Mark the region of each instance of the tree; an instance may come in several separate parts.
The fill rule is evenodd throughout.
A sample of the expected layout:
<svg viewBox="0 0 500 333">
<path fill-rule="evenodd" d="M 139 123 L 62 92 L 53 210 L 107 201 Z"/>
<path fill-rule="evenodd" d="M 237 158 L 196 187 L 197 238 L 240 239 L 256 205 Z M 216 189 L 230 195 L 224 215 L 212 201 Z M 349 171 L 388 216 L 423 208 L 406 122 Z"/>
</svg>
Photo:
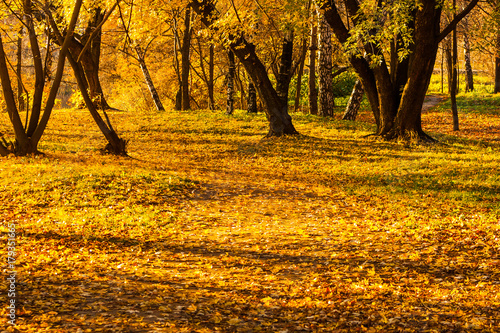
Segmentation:
<svg viewBox="0 0 500 333">
<path fill-rule="evenodd" d="M 184 28 L 182 34 L 182 45 L 180 42 L 181 38 L 177 26 L 177 20 L 174 14 L 174 30 L 176 50 L 180 51 L 181 57 L 180 66 L 177 65 L 177 70 L 180 67 L 179 84 L 179 89 L 176 98 L 175 110 L 190 110 L 189 78 L 190 70 L 190 57 L 191 49 L 192 31 L 193 31 L 191 22 L 192 20 L 192 14 L 191 9 L 189 6 L 185 8 L 184 23 Z M 177 55 L 176 53 L 175 58 L 176 63 L 178 63 Z"/>
<path fill-rule="evenodd" d="M 234 53 L 230 50 L 228 52 L 228 62 L 229 64 L 227 78 L 226 76 L 227 84 L 227 97 L 226 114 L 228 115 L 232 115 L 234 111 L 234 85 L 236 68 L 235 61 Z"/>
<path fill-rule="evenodd" d="M 69 48 L 69 51 L 77 63 L 77 70 L 84 79 L 83 83 L 89 92 L 90 97 L 96 108 L 105 110 L 110 108 L 102 90 L 99 73 L 101 50 L 102 26 L 106 21 L 115 8 L 116 4 L 107 12 L 99 6 L 89 8 L 90 14 L 88 19 L 87 26 L 82 34 L 73 34 Z M 59 43 L 56 37 L 55 43 Z"/>
<path fill-rule="evenodd" d="M 361 103 L 364 94 L 364 90 L 360 80 L 356 80 L 356 82 L 353 89 L 347 104 L 342 120 L 349 120 L 353 121 L 356 119 Z"/>
<path fill-rule="evenodd" d="M 69 23 L 66 28 L 67 33 L 60 49 L 57 65 L 56 72 L 44 104 L 45 79 L 46 75 L 36 31 L 33 12 L 34 4 L 29 0 L 23 1 L 23 13 L 20 15 L 16 13 L 14 8 L 7 5 L 3 12 L 9 11 L 23 23 L 27 31 L 30 44 L 35 74 L 35 78 L 33 100 L 31 107 L 31 111 L 27 117 L 27 123 L 23 124 L 19 113 L 19 109 L 12 86 L 11 75 L 9 71 L 8 62 L 2 38 L 5 33 L 0 33 L 0 79 L 2 84 L 2 88 L 8 114 L 14 129 L 15 139 L 14 143 L 8 143 L 4 138 L 0 144 L 0 154 L 5 155 L 12 153 L 20 156 L 37 153 L 38 151 L 38 144 L 48 123 L 53 108 L 55 103 L 56 95 L 63 75 L 65 62 L 72 34 L 76 25 L 82 4 L 82 0 L 76 0 L 72 9 L 72 15 Z"/>
<path fill-rule="evenodd" d="M 318 90 L 316 84 L 316 62 L 318 46 L 318 42 L 317 25 L 315 21 L 316 20 L 312 20 L 311 27 L 310 39 L 309 48 L 309 78 L 308 82 L 309 92 L 308 96 L 309 102 L 309 113 L 314 115 L 318 115 Z"/>
<path fill-rule="evenodd" d="M 223 30 L 224 28 L 216 24 L 219 14 L 215 6 L 215 2 L 210 0 L 194 0 L 189 3 L 191 7 L 199 16 L 206 27 L 211 27 L 213 31 L 225 36 L 224 41 L 227 47 L 232 50 L 242 64 L 249 75 L 265 106 L 266 115 L 269 122 L 269 129 L 268 136 L 281 136 L 285 134 L 296 134 L 297 132 L 293 124 L 286 105 L 281 99 L 268 76 L 266 68 L 256 53 L 256 46 L 245 38 L 243 32 L 236 29 L 231 29 Z"/>
<path fill-rule="evenodd" d="M 85 104 L 91 115 L 108 142 L 104 149 L 105 152 L 117 155 L 127 155 L 126 149 L 127 141 L 119 137 L 114 129 L 106 112 L 103 108 L 102 110 L 105 120 L 103 119 L 90 95 L 86 81 L 85 75 L 80 66 L 78 60 L 74 58 L 71 52 L 67 52 L 66 56 L 72 68 L 80 92 L 83 98 Z M 64 30 L 65 36 L 60 30 L 56 22 L 52 13 L 49 8 L 45 8 L 45 12 L 52 28 L 55 36 L 63 47 L 67 39 L 70 44 L 72 36 L 71 30 Z"/>
<path fill-rule="evenodd" d="M 464 56 L 465 64 L 466 82 L 465 91 L 470 92 L 474 90 L 474 85 L 473 72 L 471 62 L 471 46 L 470 39 L 469 24 L 467 16 L 462 22 L 463 31 L 464 45 Z"/>
<path fill-rule="evenodd" d="M 124 12 L 119 4 L 118 4 L 120 20 L 125 31 L 125 44 L 122 50 L 124 52 L 130 57 L 136 60 L 139 64 L 146 84 L 150 93 L 155 106 L 158 111 L 163 111 L 165 110 L 153 81 L 146 62 L 146 58 L 147 52 L 156 37 L 148 31 L 148 33 L 144 35 L 144 30 L 150 28 L 133 15 L 137 12 L 144 13 L 147 9 L 140 7 L 138 11 L 134 5 L 134 2 L 131 2 L 129 12 L 129 17 L 125 19 Z"/>
<path fill-rule="evenodd" d="M 352 25 L 348 29 L 334 0 L 325 0 L 320 3 L 325 16 L 338 40 L 350 50 L 350 62 L 362 82 L 377 125 L 376 135 L 389 139 L 415 139 L 430 141 L 435 141 L 422 130 L 421 110 L 433 70 L 439 44 L 477 4 L 478 0 L 471 0 L 465 8 L 441 31 L 440 25 L 443 8 L 442 2 L 436 0 L 408 1 L 392 2 L 380 2 L 349 0 L 342 1 L 352 21 Z"/>
<path fill-rule="evenodd" d="M 332 38 L 332 32 L 328 23 L 320 12 L 318 16 L 319 24 L 319 66 L 319 102 L 318 107 L 319 115 L 324 116 L 333 116 L 333 110 L 335 106 L 335 101 L 333 93 L 333 62 L 332 57 L 333 53 Z"/>
</svg>

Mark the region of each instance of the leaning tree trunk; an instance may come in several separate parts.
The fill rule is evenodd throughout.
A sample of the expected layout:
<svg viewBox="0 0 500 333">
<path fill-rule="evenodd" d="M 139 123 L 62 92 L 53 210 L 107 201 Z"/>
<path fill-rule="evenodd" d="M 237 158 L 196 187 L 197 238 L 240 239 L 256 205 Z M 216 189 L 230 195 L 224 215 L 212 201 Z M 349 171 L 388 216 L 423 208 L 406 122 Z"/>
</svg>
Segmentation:
<svg viewBox="0 0 500 333">
<path fill-rule="evenodd" d="M 311 28 L 309 50 L 309 77 L 308 82 L 309 92 L 308 96 L 309 102 L 309 113 L 313 115 L 318 115 L 318 90 L 316 84 L 316 58 L 317 54 L 318 46 L 317 26 L 313 20 L 311 24 Z"/>
<path fill-rule="evenodd" d="M 228 59 L 229 65 L 227 77 L 227 95 L 226 114 L 231 116 L 234 112 L 234 90 L 235 72 L 236 68 L 235 63 L 235 59 L 234 54 L 230 49 L 228 52 Z"/>
<path fill-rule="evenodd" d="M 363 89 L 361 81 L 358 79 L 355 84 L 351 94 L 344 113 L 342 120 L 349 120 L 353 121 L 356 119 L 361 103 L 364 93 L 364 89 Z"/>
<path fill-rule="evenodd" d="M 102 37 L 102 25 L 109 16 L 110 12 L 107 13 L 99 8 L 97 8 L 88 22 L 87 27 L 81 37 L 75 34 L 72 39 L 69 47 L 69 51 L 72 56 L 77 62 L 80 69 L 84 74 L 84 83 L 96 108 L 106 110 L 111 108 L 108 103 L 104 95 L 100 81 L 99 73 Z M 56 38 L 56 43 L 60 42 Z"/>
<path fill-rule="evenodd" d="M 332 41 L 332 32 L 328 23 L 322 14 L 318 13 L 319 23 L 319 97 L 318 111 L 320 116 L 333 116 L 333 110 L 335 106 L 335 101 L 333 93 L 333 67 L 332 56 L 333 52 Z"/>
<path fill-rule="evenodd" d="M 228 37 L 228 46 L 238 58 L 251 78 L 261 98 L 265 105 L 265 110 L 269 125 L 268 137 L 273 136 L 281 136 L 285 134 L 296 134 L 298 133 L 292 123 L 292 120 L 288 112 L 287 106 L 282 103 L 282 101 L 274 88 L 271 81 L 268 76 L 266 68 L 256 54 L 255 45 L 249 42 L 241 35 L 236 35 L 230 34 Z M 218 18 L 218 13 L 213 2 L 209 0 L 192 0 L 189 5 L 200 17 L 205 26 L 210 27 L 215 23 Z"/>
<path fill-rule="evenodd" d="M 138 45 L 135 49 L 136 51 L 138 61 L 144 77 L 145 81 L 157 110 L 160 111 L 165 111 L 164 107 L 163 106 L 158 93 L 155 87 L 149 71 L 145 61 L 144 54 L 144 53 L 140 48 Z"/>
<path fill-rule="evenodd" d="M 120 138 L 113 128 L 105 110 L 101 110 L 104 114 L 106 121 L 103 120 L 98 110 L 92 100 L 85 84 L 85 74 L 75 59 L 69 51 L 67 57 L 67 58 L 73 70 L 78 87 L 86 105 L 91 115 L 108 142 L 105 148 L 105 151 L 117 155 L 127 155 L 126 150 L 127 141 Z M 66 41 L 62 42 L 63 38 L 58 26 L 50 12 L 48 14 L 50 24 L 59 42 L 63 45 L 67 43 Z M 71 34 L 67 33 L 65 39 L 68 40 L 68 45 L 71 38 Z"/>
</svg>

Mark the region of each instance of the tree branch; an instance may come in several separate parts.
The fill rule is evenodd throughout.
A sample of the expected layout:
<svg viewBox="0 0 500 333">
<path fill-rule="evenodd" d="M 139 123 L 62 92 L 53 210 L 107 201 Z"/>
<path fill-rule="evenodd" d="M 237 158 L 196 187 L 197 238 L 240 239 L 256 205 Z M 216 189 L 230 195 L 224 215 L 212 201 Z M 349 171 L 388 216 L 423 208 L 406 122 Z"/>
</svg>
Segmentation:
<svg viewBox="0 0 500 333">
<path fill-rule="evenodd" d="M 443 29 L 438 38 L 438 43 L 442 41 L 448 34 L 454 30 L 456 26 L 477 4 L 479 0 L 471 0 L 471 1 L 465 9 L 460 13 Z"/>
</svg>

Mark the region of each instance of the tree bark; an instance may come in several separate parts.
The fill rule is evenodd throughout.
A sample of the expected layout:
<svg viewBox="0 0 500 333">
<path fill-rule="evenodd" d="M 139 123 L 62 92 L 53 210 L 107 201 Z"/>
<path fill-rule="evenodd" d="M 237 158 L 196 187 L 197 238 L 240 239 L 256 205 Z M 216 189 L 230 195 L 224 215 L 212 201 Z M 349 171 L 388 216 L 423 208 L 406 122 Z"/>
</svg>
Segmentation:
<svg viewBox="0 0 500 333">
<path fill-rule="evenodd" d="M 474 85 L 473 72 L 471 62 L 471 50 L 469 38 L 468 23 L 467 19 L 465 19 L 464 22 L 464 34 L 463 32 L 464 38 L 464 55 L 465 61 L 466 81 L 465 92 L 472 92 L 474 89 Z"/>
<path fill-rule="evenodd" d="M 234 93 L 235 67 L 235 59 L 234 54 L 230 49 L 228 52 L 228 60 L 229 64 L 227 78 L 227 95 L 226 114 L 231 116 L 234 112 Z"/>
<path fill-rule="evenodd" d="M 348 102 L 343 116 L 341 120 L 349 120 L 353 121 L 356 119 L 361 103 L 364 94 L 364 90 L 362 86 L 361 81 L 358 79 L 355 84 Z"/>
<path fill-rule="evenodd" d="M 208 92 L 209 103 L 208 108 L 211 110 L 215 110 L 216 106 L 215 107 L 214 88 L 214 67 L 215 69 L 214 60 L 214 47 L 212 43 L 209 48 L 209 67 L 208 71 L 209 73 L 207 86 Z"/>
<path fill-rule="evenodd" d="M 452 38 L 448 38 L 443 42 L 443 46 L 445 54 L 446 65 L 447 71 L 448 93 L 451 94 L 453 82 L 453 73 L 454 69 L 453 60 L 453 55 L 452 48 L 453 50 L 452 42 Z M 455 90 L 456 92 L 456 87 Z"/>
<path fill-rule="evenodd" d="M 318 47 L 318 41 L 317 26 L 312 19 L 311 28 L 309 50 L 309 78 L 308 80 L 309 92 L 308 96 L 309 100 L 309 113 L 313 115 L 318 115 L 318 90 L 316 84 L 316 58 Z"/>
<path fill-rule="evenodd" d="M 453 131 L 459 131 L 459 124 L 457 104 L 456 98 L 458 85 L 457 79 L 458 73 L 457 64 L 458 66 L 458 56 L 457 33 L 457 29 L 455 28 L 452 33 L 452 77 L 450 95 L 452 111 L 453 121 Z M 453 0 L 453 4 L 454 10 L 456 7 L 456 0 Z"/>
<path fill-rule="evenodd" d="M 30 119 L 26 133 L 30 137 L 32 136 L 38 124 L 41 113 L 43 98 L 43 93 L 45 85 L 45 79 L 41 54 L 33 21 L 32 4 L 31 0 L 24 0 L 24 16 L 26 20 L 26 25 L 32 53 L 33 57 L 33 62 L 35 74 L 35 81 L 32 106 Z"/>
<path fill-rule="evenodd" d="M 156 108 L 159 111 L 165 111 L 159 96 L 149 72 L 148 68 L 145 61 L 144 53 L 139 46 L 136 46 L 135 49 L 137 56 L 138 61 L 147 85 Z"/>
<path fill-rule="evenodd" d="M 497 33 L 496 47 L 495 64 L 495 78 L 494 93 L 500 93 L 500 29 Z"/>
<path fill-rule="evenodd" d="M 184 28 L 183 43 L 181 53 L 181 92 L 181 110 L 190 110 L 189 78 L 190 60 L 191 37 L 192 33 L 191 24 L 191 8 L 188 6 L 185 11 Z"/>
<path fill-rule="evenodd" d="M 281 99 L 282 104 L 288 106 L 288 100 L 289 86 L 291 78 L 291 74 L 293 51 L 293 42 L 294 36 L 292 31 L 288 31 L 285 35 L 282 46 L 282 51 L 277 81 L 277 86 L 276 90 L 280 99 Z"/>
<path fill-rule="evenodd" d="M 256 53 L 254 45 L 246 40 L 242 35 L 228 35 L 228 45 L 245 68 L 265 105 L 265 110 L 269 125 L 268 137 L 273 136 L 281 136 L 285 134 L 296 134 L 298 133 L 292 123 L 292 119 L 288 113 L 287 106 L 283 104 L 272 84 L 268 76 L 266 68 L 260 60 Z M 190 2 L 191 8 L 200 15 L 202 22 L 209 27 L 218 19 L 218 13 L 213 2 L 209 0 L 194 0 Z"/>
<path fill-rule="evenodd" d="M 333 110 L 335 106 L 335 101 L 333 93 L 333 67 L 332 56 L 333 52 L 332 41 L 332 32 L 328 23 L 322 14 L 318 13 L 319 37 L 319 96 L 318 113 L 322 116 L 333 116 Z"/>
<path fill-rule="evenodd" d="M 302 42 L 300 59 L 299 60 L 298 70 L 297 74 L 296 91 L 294 102 L 294 111 L 296 112 L 298 111 L 300 107 L 300 103 L 302 87 L 302 81 L 304 69 L 306 54 L 307 56 L 307 39 L 303 38 Z"/>
<path fill-rule="evenodd" d="M 258 112 L 257 105 L 257 95 L 255 87 L 251 80 L 250 80 L 248 84 L 248 88 L 247 107 L 247 111 L 250 113 L 256 113 Z"/>
<path fill-rule="evenodd" d="M 23 37 L 22 39 L 24 29 L 21 27 L 19 32 L 19 36 L 17 40 L 17 52 L 16 56 L 17 60 L 16 70 L 17 76 L 17 93 L 18 107 L 19 111 L 24 111 L 28 109 L 25 102 L 23 85 L 22 78 L 22 59 Z"/>
</svg>

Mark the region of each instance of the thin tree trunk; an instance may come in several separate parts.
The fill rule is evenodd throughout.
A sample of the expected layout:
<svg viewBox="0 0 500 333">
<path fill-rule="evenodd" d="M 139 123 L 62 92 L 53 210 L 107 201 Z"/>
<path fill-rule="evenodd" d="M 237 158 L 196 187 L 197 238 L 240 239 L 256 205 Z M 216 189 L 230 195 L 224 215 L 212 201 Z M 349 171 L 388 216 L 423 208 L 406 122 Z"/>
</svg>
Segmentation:
<svg viewBox="0 0 500 333">
<path fill-rule="evenodd" d="M 23 31 L 24 30 L 21 26 L 19 33 L 19 36 L 17 40 L 17 52 L 16 56 L 17 60 L 16 70 L 17 76 L 17 93 L 18 107 L 19 111 L 24 111 L 27 109 L 25 104 L 24 93 L 22 78 L 22 45 L 23 37 L 22 39 Z"/>
<path fill-rule="evenodd" d="M 457 104 L 456 100 L 457 90 L 457 76 L 458 72 L 457 68 L 458 58 L 457 31 L 456 27 L 452 33 L 452 77 L 450 93 L 453 121 L 453 130 L 458 132 L 459 128 L 459 124 Z M 456 0 L 453 0 L 453 7 L 456 8 Z"/>
<path fill-rule="evenodd" d="M 251 113 L 256 113 L 258 112 L 257 105 L 257 95 L 255 87 L 251 80 L 249 80 L 248 87 L 247 112 Z"/>
<path fill-rule="evenodd" d="M 300 107 L 300 103 L 302 87 L 302 79 L 304 70 L 305 60 L 307 53 L 307 39 L 303 38 L 302 42 L 301 53 L 299 61 L 297 76 L 296 89 L 296 91 L 294 103 L 294 111 L 296 112 L 298 111 Z"/>
<path fill-rule="evenodd" d="M 333 51 L 332 42 L 332 32 L 329 25 L 323 15 L 319 12 L 318 16 L 319 24 L 319 96 L 318 113 L 322 116 L 333 116 L 333 110 L 335 106 L 335 101 L 333 93 L 333 70 L 332 55 Z"/>
<path fill-rule="evenodd" d="M 181 54 L 181 79 L 182 83 L 181 90 L 181 100 L 182 110 L 190 110 L 189 80 L 190 59 L 191 37 L 192 33 L 191 24 L 191 9 L 188 5 L 186 8 L 184 23 L 184 29 L 183 42 Z"/>
<path fill-rule="evenodd" d="M 497 33 L 496 47 L 495 64 L 495 75 L 494 82 L 495 80 L 494 89 L 494 93 L 500 93 L 500 29 Z"/>
<path fill-rule="evenodd" d="M 211 110 L 215 110 L 214 88 L 214 67 L 215 69 L 214 62 L 214 47 L 212 43 L 209 48 L 209 66 L 208 70 L 209 74 L 207 87 L 208 89 L 209 105 L 209 109 Z"/>
<path fill-rule="evenodd" d="M 466 83 L 465 92 L 472 92 L 474 89 L 474 85 L 473 72 L 471 64 L 471 51 L 469 38 L 469 34 L 467 30 L 469 25 L 465 25 L 466 28 L 464 34 L 464 53 L 465 61 L 466 79 Z"/>
<path fill-rule="evenodd" d="M 235 68 L 235 60 L 234 53 L 230 50 L 228 51 L 228 55 L 229 67 L 227 77 L 227 97 L 226 114 L 228 115 L 232 115 L 234 111 L 234 90 Z"/>
<path fill-rule="evenodd" d="M 288 99 L 289 87 L 291 76 L 292 63 L 293 49 L 293 42 L 294 36 L 293 31 L 288 31 L 285 35 L 282 46 L 282 55 L 281 55 L 279 71 L 277 81 L 277 86 L 276 90 L 281 100 L 283 105 L 288 106 Z"/>
<path fill-rule="evenodd" d="M 318 115 L 318 92 L 316 84 L 316 58 L 318 47 L 318 43 L 317 26 L 312 19 L 311 28 L 310 40 L 309 49 L 309 76 L 308 80 L 309 92 L 308 96 L 309 100 L 309 113 L 313 115 Z"/>
<path fill-rule="evenodd" d="M 35 74 L 35 84 L 33 96 L 33 100 L 31 114 L 27 132 L 28 137 L 32 136 L 38 124 L 42 107 L 43 93 L 45 84 L 45 80 L 43 67 L 41 54 L 33 21 L 32 8 L 32 4 L 31 0 L 24 0 L 24 11 L 30 44 L 33 57 L 33 61 Z"/>
<path fill-rule="evenodd" d="M 344 113 L 342 120 L 349 120 L 354 121 L 356 118 L 360 107 L 364 92 L 361 81 L 358 79 L 355 84 L 351 94 Z"/>
<path fill-rule="evenodd" d="M 148 88 L 151 94 L 151 96 L 155 105 L 157 110 L 160 111 L 165 111 L 165 110 L 159 97 L 159 95 L 155 87 L 144 59 L 144 55 L 141 49 L 140 49 L 138 45 L 135 49 L 136 50 L 137 58 Z"/>
</svg>

